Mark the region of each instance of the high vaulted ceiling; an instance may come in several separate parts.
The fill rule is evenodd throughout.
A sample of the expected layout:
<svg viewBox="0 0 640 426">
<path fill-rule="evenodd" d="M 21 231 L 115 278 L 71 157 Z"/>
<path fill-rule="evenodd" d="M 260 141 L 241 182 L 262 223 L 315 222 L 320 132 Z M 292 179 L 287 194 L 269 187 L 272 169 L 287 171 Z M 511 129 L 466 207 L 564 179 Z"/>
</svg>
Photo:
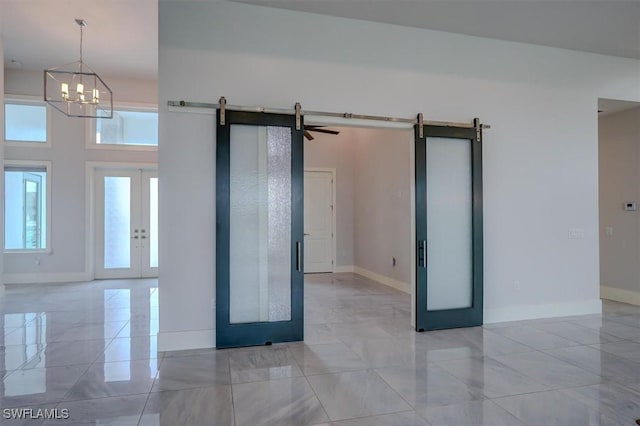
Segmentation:
<svg viewBox="0 0 640 426">
<path fill-rule="evenodd" d="M 640 0 L 499 0 L 274 0 L 235 0 L 241 2 L 314 13 L 473 35 L 640 59 Z M 0 0 L 0 18 L 4 49 L 5 67 L 10 68 L 40 70 L 78 60 L 79 30 L 73 18 L 82 18 L 88 21 L 84 41 L 84 60 L 100 74 L 150 79 L 157 79 L 158 31 L 158 0 Z"/>
<path fill-rule="evenodd" d="M 78 60 L 79 56 L 79 28 L 73 18 L 84 18 L 88 24 L 84 31 L 84 61 L 99 74 L 144 79 L 156 79 L 158 64 L 158 0 L 0 0 L 0 14 L 4 51 L 5 67 L 32 70 L 42 70 Z"/>
<path fill-rule="evenodd" d="M 591 52 L 600 54 L 640 59 L 640 0 L 451 0 L 233 0 L 240 2 L 334 16 L 350 18 L 450 32 L 497 39 Z"/>
</svg>

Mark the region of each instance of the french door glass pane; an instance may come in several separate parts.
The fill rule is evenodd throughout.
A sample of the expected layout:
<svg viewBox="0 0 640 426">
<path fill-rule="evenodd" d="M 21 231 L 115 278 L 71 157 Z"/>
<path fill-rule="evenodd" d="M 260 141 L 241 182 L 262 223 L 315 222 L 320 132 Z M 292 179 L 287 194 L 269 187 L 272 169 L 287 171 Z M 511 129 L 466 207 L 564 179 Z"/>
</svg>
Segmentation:
<svg viewBox="0 0 640 426">
<path fill-rule="evenodd" d="M 232 125 L 230 132 L 230 263 L 229 268 L 230 296 L 230 323 L 285 321 L 291 320 L 291 132 L 289 128 L 257 126 Z"/>
<path fill-rule="evenodd" d="M 472 306 L 472 189 L 471 144 L 468 139 L 436 138 L 427 138 L 426 148 L 427 164 L 427 309 L 432 311 L 448 309 L 467 308 Z"/>
<path fill-rule="evenodd" d="M 130 268 L 131 208 L 131 179 L 127 177 L 106 176 L 104 179 L 104 269 L 123 268 Z"/>
<path fill-rule="evenodd" d="M 150 257 L 150 267 L 153 268 L 158 267 L 158 178 L 150 178 L 149 185 L 150 185 L 149 190 L 150 197 L 149 204 L 149 231 Z"/>
</svg>

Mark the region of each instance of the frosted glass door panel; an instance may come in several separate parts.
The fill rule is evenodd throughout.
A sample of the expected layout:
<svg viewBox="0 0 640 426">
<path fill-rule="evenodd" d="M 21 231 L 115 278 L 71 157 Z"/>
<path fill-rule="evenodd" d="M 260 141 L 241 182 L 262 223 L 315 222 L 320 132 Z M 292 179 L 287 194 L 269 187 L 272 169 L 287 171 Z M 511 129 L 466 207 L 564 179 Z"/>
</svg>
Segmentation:
<svg viewBox="0 0 640 426">
<path fill-rule="evenodd" d="M 104 269 L 123 268 L 130 268 L 131 262 L 131 179 L 127 177 L 106 176 L 104 179 Z"/>
<path fill-rule="evenodd" d="M 439 310 L 465 308 L 472 306 L 473 271 L 472 266 L 472 165 L 471 144 L 468 139 L 436 138 L 427 138 L 426 144 L 427 168 L 427 309 L 431 311 Z"/>
<path fill-rule="evenodd" d="M 149 225 L 149 244 L 150 256 L 149 265 L 152 269 L 158 267 L 158 178 L 150 178 L 149 181 Z"/>
<path fill-rule="evenodd" d="M 229 251 L 230 323 L 240 323 L 286 321 L 291 319 L 291 133 L 289 128 L 257 126 L 232 125 L 230 131 L 230 226 Z"/>
</svg>

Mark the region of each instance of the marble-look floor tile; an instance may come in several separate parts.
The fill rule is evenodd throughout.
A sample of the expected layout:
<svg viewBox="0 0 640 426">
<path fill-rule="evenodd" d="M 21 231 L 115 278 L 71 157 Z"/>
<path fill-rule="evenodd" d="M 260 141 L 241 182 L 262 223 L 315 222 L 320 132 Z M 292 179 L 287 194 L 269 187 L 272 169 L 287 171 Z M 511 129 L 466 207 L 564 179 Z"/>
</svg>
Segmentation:
<svg viewBox="0 0 640 426">
<path fill-rule="evenodd" d="M 147 336 L 144 337 L 118 338 L 113 339 L 105 350 L 103 356 L 100 357 L 99 361 L 106 362 L 125 361 L 129 360 L 152 359 L 158 357 L 157 344 L 157 336 Z"/>
<path fill-rule="evenodd" d="M 66 402 L 60 403 L 56 407 L 60 409 L 68 409 L 69 417 L 63 424 L 88 425 L 107 425 L 130 426 L 136 426 L 138 423 L 147 399 L 147 394 L 140 395 L 132 395 L 124 397 L 115 397 Z M 61 424 L 59 420 L 48 420 L 43 423 L 45 426 Z"/>
<path fill-rule="evenodd" d="M 588 319 L 572 321 L 577 325 L 615 336 L 621 339 L 632 340 L 640 339 L 640 328 L 624 324 L 604 318 L 594 318 L 592 319 Z"/>
<path fill-rule="evenodd" d="M 565 347 L 581 345 L 579 343 L 574 341 L 533 327 L 534 326 L 522 325 L 524 326 L 496 328 L 492 330 L 503 336 L 516 341 L 532 348 L 539 350 Z"/>
<path fill-rule="evenodd" d="M 292 354 L 305 375 L 321 374 L 342 371 L 366 369 L 368 366 L 363 360 L 343 343 L 334 343 L 332 344 L 306 345 L 302 344 L 291 345 L 290 348 Z"/>
<path fill-rule="evenodd" d="M 487 398 L 494 398 L 538 391 L 549 390 L 548 386 L 509 367 L 491 358 L 486 357 L 484 358 L 471 358 L 441 362 L 437 362 L 436 364 L 459 379 L 471 388 L 480 390 Z"/>
<path fill-rule="evenodd" d="M 437 367 L 416 369 L 409 367 L 392 367 L 375 370 L 401 397 L 416 409 L 430 406 L 447 405 L 484 399 L 483 394 L 476 388 L 472 388 L 450 374 Z"/>
<path fill-rule="evenodd" d="M 521 353 L 531 351 L 531 347 L 502 336 L 496 332 L 480 327 L 467 328 L 448 330 L 457 334 L 456 338 L 469 343 L 478 349 L 478 355 L 483 356 L 504 355 L 516 353 Z"/>
<path fill-rule="evenodd" d="M 76 366 L 72 366 L 41 368 L 17 370 L 4 377 L 2 385 L 3 393 L 0 399 L 0 407 L 17 407 L 29 405 L 38 405 L 53 402 L 62 401 L 66 393 L 75 383 L 87 369 L 89 365 L 80 365 Z"/>
<path fill-rule="evenodd" d="M 441 407 L 431 407 L 417 412 L 421 415 L 428 421 L 431 426 L 492 426 L 527 426 L 514 416 L 493 402 L 487 400 L 485 401 L 478 401 L 452 405 Z"/>
<path fill-rule="evenodd" d="M 373 370 L 338 373 L 308 377 L 309 382 L 320 400 L 331 420 L 339 420 L 412 410 L 412 408 Z"/>
<path fill-rule="evenodd" d="M 377 339 L 379 338 L 384 339 L 394 337 L 379 327 L 373 325 L 368 321 L 360 321 L 358 322 L 353 322 L 333 323 L 329 324 L 330 329 L 332 330 L 335 336 L 344 342 L 352 342 L 356 340 L 369 339 Z"/>
<path fill-rule="evenodd" d="M 41 363 L 42 358 L 41 353 L 45 345 L 40 344 L 27 344 L 25 345 L 13 345 L 4 347 L 0 347 L 0 371 L 12 371 L 17 369 L 26 364 L 28 369 L 32 365 Z"/>
<path fill-rule="evenodd" d="M 233 397 L 236 426 L 273 425 L 310 425 L 325 422 L 329 419 L 318 399 L 304 377 L 233 385 Z"/>
<path fill-rule="evenodd" d="M 71 366 L 81 364 L 91 364 L 96 360 L 109 344 L 111 340 L 82 340 L 80 341 L 58 342 L 49 342 L 42 349 L 37 363 L 31 363 L 30 368 L 38 368 L 64 366 Z"/>
<path fill-rule="evenodd" d="M 372 339 L 360 340 L 345 343 L 348 347 L 362 359 L 370 368 L 378 368 L 392 366 L 414 366 L 425 365 L 427 362 L 427 352 L 415 347 L 413 338 L 406 337 L 402 338 Z"/>
<path fill-rule="evenodd" d="M 492 357 L 501 363 L 552 388 L 561 388 L 581 386 L 600 383 L 602 379 L 597 375 L 548 355 L 540 352 L 529 352 L 529 353 Z"/>
<path fill-rule="evenodd" d="M 69 327 L 62 328 L 55 332 L 51 332 L 51 335 L 46 338 L 50 342 L 63 342 L 85 340 L 91 340 L 110 339 L 114 338 L 127 323 L 127 322 L 118 321 L 101 324 L 85 324 Z"/>
<path fill-rule="evenodd" d="M 227 353 L 218 351 L 210 355 L 197 355 L 178 357 L 165 357 L 160 365 L 156 381 L 153 386 L 152 392 L 164 390 L 175 390 L 192 388 L 207 387 L 215 385 L 223 385 L 230 384 L 229 360 Z"/>
<path fill-rule="evenodd" d="M 560 322 L 541 323 L 533 325 L 533 327 L 561 337 L 585 345 L 611 342 L 620 341 L 619 337 L 609 334 L 599 330 L 590 329 L 567 321 L 562 321 Z"/>
<path fill-rule="evenodd" d="M 279 346 L 266 349 L 233 351 L 229 353 L 229 357 L 231 380 L 232 383 L 241 383 L 263 381 L 303 376 L 303 374 L 290 351 L 286 346 Z"/>
<path fill-rule="evenodd" d="M 233 409 L 231 391 L 231 385 L 218 385 L 211 387 L 173 391 L 164 391 L 150 394 L 141 419 L 140 426 L 163 426 L 186 425 L 192 426 L 207 425 L 213 426 L 234 425 Z"/>
<path fill-rule="evenodd" d="M 495 399 L 494 402 L 530 426 L 563 426 L 572 425 L 597 426 L 605 424 L 616 424 L 614 420 L 608 419 L 596 409 L 590 407 L 570 397 L 561 391 L 548 391 Z"/>
<path fill-rule="evenodd" d="M 640 343 L 628 341 L 623 341 L 621 342 L 609 343 L 597 345 L 592 345 L 593 348 L 602 351 L 615 355 L 628 360 L 640 363 Z"/>
<path fill-rule="evenodd" d="M 619 419 L 626 424 L 632 425 L 640 416 L 640 392 L 634 390 L 615 383 L 602 383 L 604 384 L 561 390 L 567 395 L 599 412 L 610 419 Z"/>
<path fill-rule="evenodd" d="M 125 361 L 106 363 L 96 363 L 89 368 L 74 385 L 65 396 L 65 400 L 80 400 L 147 393 L 150 391 L 157 373 L 157 360 L 147 360 Z"/>
<path fill-rule="evenodd" d="M 324 324 L 317 324 L 315 325 L 305 325 L 304 332 L 304 343 L 310 345 L 314 344 L 333 343 L 342 343 L 335 335 L 328 325 Z"/>
<path fill-rule="evenodd" d="M 601 377 L 621 383 L 633 383 L 640 382 L 640 364 L 588 346 L 574 347 L 543 351 L 550 355 L 566 362 L 577 366 Z"/>
<path fill-rule="evenodd" d="M 360 418 L 340 421 L 332 423 L 335 426 L 428 426 L 427 422 L 423 419 L 414 411 L 408 411 L 410 412 L 405 412 Z"/>
</svg>

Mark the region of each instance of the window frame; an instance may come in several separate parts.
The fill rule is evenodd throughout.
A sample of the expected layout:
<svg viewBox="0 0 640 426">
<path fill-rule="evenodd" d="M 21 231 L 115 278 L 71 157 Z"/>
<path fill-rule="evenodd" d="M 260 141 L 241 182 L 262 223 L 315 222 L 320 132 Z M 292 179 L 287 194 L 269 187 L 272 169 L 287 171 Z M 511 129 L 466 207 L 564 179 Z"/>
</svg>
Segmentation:
<svg viewBox="0 0 640 426">
<path fill-rule="evenodd" d="M 46 226 L 45 237 L 45 247 L 41 248 L 33 249 L 22 248 L 18 249 L 6 249 L 6 241 L 3 237 L 3 242 L 2 249 L 4 254 L 35 254 L 33 253 L 49 254 L 53 253 L 51 236 L 52 234 L 51 218 L 52 194 L 52 162 L 39 160 L 11 160 L 5 159 L 3 169 L 3 179 L 4 183 L 3 194 L 6 193 L 6 180 L 4 175 L 8 167 L 44 168 L 46 173 L 45 190 L 45 222 Z M 6 204 L 3 198 L 3 218 L 6 222 Z"/>
<path fill-rule="evenodd" d="M 150 152 L 154 152 L 158 150 L 158 145 L 143 145 L 121 144 L 98 144 L 96 140 L 96 119 L 95 118 L 87 120 L 86 131 L 86 143 L 85 147 L 88 149 L 105 150 L 145 151 Z M 118 103 L 114 103 L 113 110 L 115 112 L 119 111 L 148 112 L 152 112 L 159 113 L 157 104 L 139 103 L 120 102 Z"/>
<path fill-rule="evenodd" d="M 52 145 L 52 127 L 53 115 L 50 106 L 38 96 L 34 96 L 10 94 L 5 94 L 4 104 L 2 104 L 2 108 L 6 108 L 6 104 L 39 106 L 44 106 L 46 115 L 46 141 L 34 141 L 6 139 L 7 127 L 6 114 L 3 114 L 4 124 L 4 133 L 3 135 L 4 145 L 9 147 L 32 148 L 50 148 Z"/>
</svg>

